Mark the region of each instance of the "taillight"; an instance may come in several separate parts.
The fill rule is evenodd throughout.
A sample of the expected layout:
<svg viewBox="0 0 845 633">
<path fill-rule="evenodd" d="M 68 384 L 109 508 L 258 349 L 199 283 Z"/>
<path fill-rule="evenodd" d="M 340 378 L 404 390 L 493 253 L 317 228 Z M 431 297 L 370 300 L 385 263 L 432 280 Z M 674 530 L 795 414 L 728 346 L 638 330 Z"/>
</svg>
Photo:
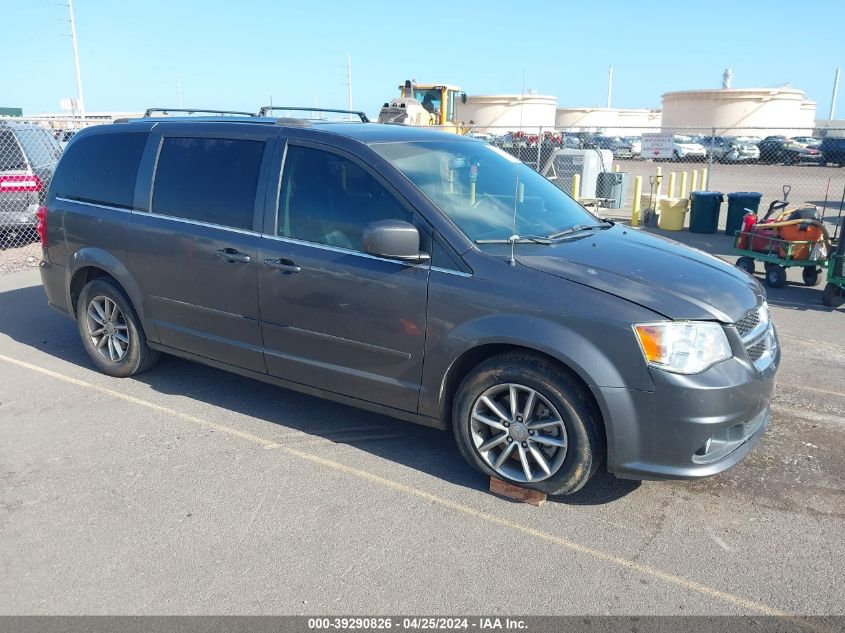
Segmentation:
<svg viewBox="0 0 845 633">
<path fill-rule="evenodd" d="M 48 210 L 46 206 L 43 205 L 38 207 L 36 214 L 37 219 L 35 228 L 44 249 L 47 247 L 47 214 Z"/>
<path fill-rule="evenodd" d="M 42 190 L 42 182 L 38 175 L 0 175 L 0 193 L 9 192 L 38 192 Z"/>
</svg>

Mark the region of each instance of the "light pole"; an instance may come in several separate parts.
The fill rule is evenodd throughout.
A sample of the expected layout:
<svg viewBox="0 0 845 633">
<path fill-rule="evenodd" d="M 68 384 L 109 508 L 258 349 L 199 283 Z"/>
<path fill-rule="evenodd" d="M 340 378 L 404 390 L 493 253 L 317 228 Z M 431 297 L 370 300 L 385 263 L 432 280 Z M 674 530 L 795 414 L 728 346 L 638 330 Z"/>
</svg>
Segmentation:
<svg viewBox="0 0 845 633">
<path fill-rule="evenodd" d="M 348 96 L 348 108 L 351 112 L 353 107 L 352 103 L 352 73 L 351 58 L 351 54 L 348 55 L 347 74 Z M 354 118 L 352 114 L 349 115 L 350 120 Z"/>
<path fill-rule="evenodd" d="M 81 79 L 75 24 L 72 2 L 74 0 L 68 0 L 68 4 L 74 59 L 75 67 L 78 98 L 78 107 L 81 118 L 84 122 L 85 116 L 84 98 Z"/>
</svg>

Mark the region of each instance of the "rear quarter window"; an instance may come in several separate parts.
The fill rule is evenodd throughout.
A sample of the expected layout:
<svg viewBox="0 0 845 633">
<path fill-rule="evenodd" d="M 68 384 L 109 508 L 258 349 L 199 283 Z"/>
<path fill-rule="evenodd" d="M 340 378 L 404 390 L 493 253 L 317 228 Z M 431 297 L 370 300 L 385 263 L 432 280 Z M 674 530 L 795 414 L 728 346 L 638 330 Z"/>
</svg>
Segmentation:
<svg viewBox="0 0 845 633">
<path fill-rule="evenodd" d="M 129 209 L 133 206 L 136 176 L 148 135 L 144 133 L 116 133 L 112 134 L 98 134 L 81 137 L 68 146 L 53 178 L 51 190 L 57 196 L 88 202 Z"/>
</svg>

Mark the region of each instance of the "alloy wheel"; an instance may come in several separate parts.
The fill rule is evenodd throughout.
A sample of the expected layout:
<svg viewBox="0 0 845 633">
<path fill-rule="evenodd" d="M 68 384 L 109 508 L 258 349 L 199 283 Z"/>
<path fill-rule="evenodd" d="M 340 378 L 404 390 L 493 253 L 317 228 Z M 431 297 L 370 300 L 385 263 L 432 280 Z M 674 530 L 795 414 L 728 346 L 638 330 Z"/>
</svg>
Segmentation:
<svg viewBox="0 0 845 633">
<path fill-rule="evenodd" d="M 560 414 L 547 398 L 537 391 L 524 385 L 512 383 L 494 385 L 482 393 L 472 407 L 470 429 L 473 443 L 478 454 L 485 463 L 499 475 L 508 480 L 526 483 L 542 481 L 554 475 L 562 466 L 566 456 L 568 445 L 566 427 Z"/>
<path fill-rule="evenodd" d="M 86 314 L 88 333 L 96 350 L 105 360 L 115 363 L 122 361 L 125 357 L 129 348 L 129 338 L 128 325 L 122 312 L 116 303 L 111 299 L 102 294 L 93 298 L 89 303 Z"/>
</svg>

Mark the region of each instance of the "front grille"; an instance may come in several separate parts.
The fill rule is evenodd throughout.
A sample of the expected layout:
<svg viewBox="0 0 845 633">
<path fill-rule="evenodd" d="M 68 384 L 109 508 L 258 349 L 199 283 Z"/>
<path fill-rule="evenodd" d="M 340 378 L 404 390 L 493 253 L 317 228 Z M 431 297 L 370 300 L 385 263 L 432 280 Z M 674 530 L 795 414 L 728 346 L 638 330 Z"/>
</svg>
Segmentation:
<svg viewBox="0 0 845 633">
<path fill-rule="evenodd" d="M 742 319 L 735 323 L 735 327 L 743 342 L 749 359 L 760 372 L 770 364 L 776 352 L 776 344 L 767 308 L 763 305 L 745 314 Z"/>
<path fill-rule="evenodd" d="M 756 362 L 760 359 L 767 349 L 768 345 L 766 344 L 769 342 L 765 339 L 758 343 L 747 349 L 748 356 L 752 362 Z"/>
<path fill-rule="evenodd" d="M 756 309 L 749 312 L 739 321 L 734 324 L 741 338 L 745 338 L 760 322 L 759 314 L 757 309 Z"/>
</svg>

